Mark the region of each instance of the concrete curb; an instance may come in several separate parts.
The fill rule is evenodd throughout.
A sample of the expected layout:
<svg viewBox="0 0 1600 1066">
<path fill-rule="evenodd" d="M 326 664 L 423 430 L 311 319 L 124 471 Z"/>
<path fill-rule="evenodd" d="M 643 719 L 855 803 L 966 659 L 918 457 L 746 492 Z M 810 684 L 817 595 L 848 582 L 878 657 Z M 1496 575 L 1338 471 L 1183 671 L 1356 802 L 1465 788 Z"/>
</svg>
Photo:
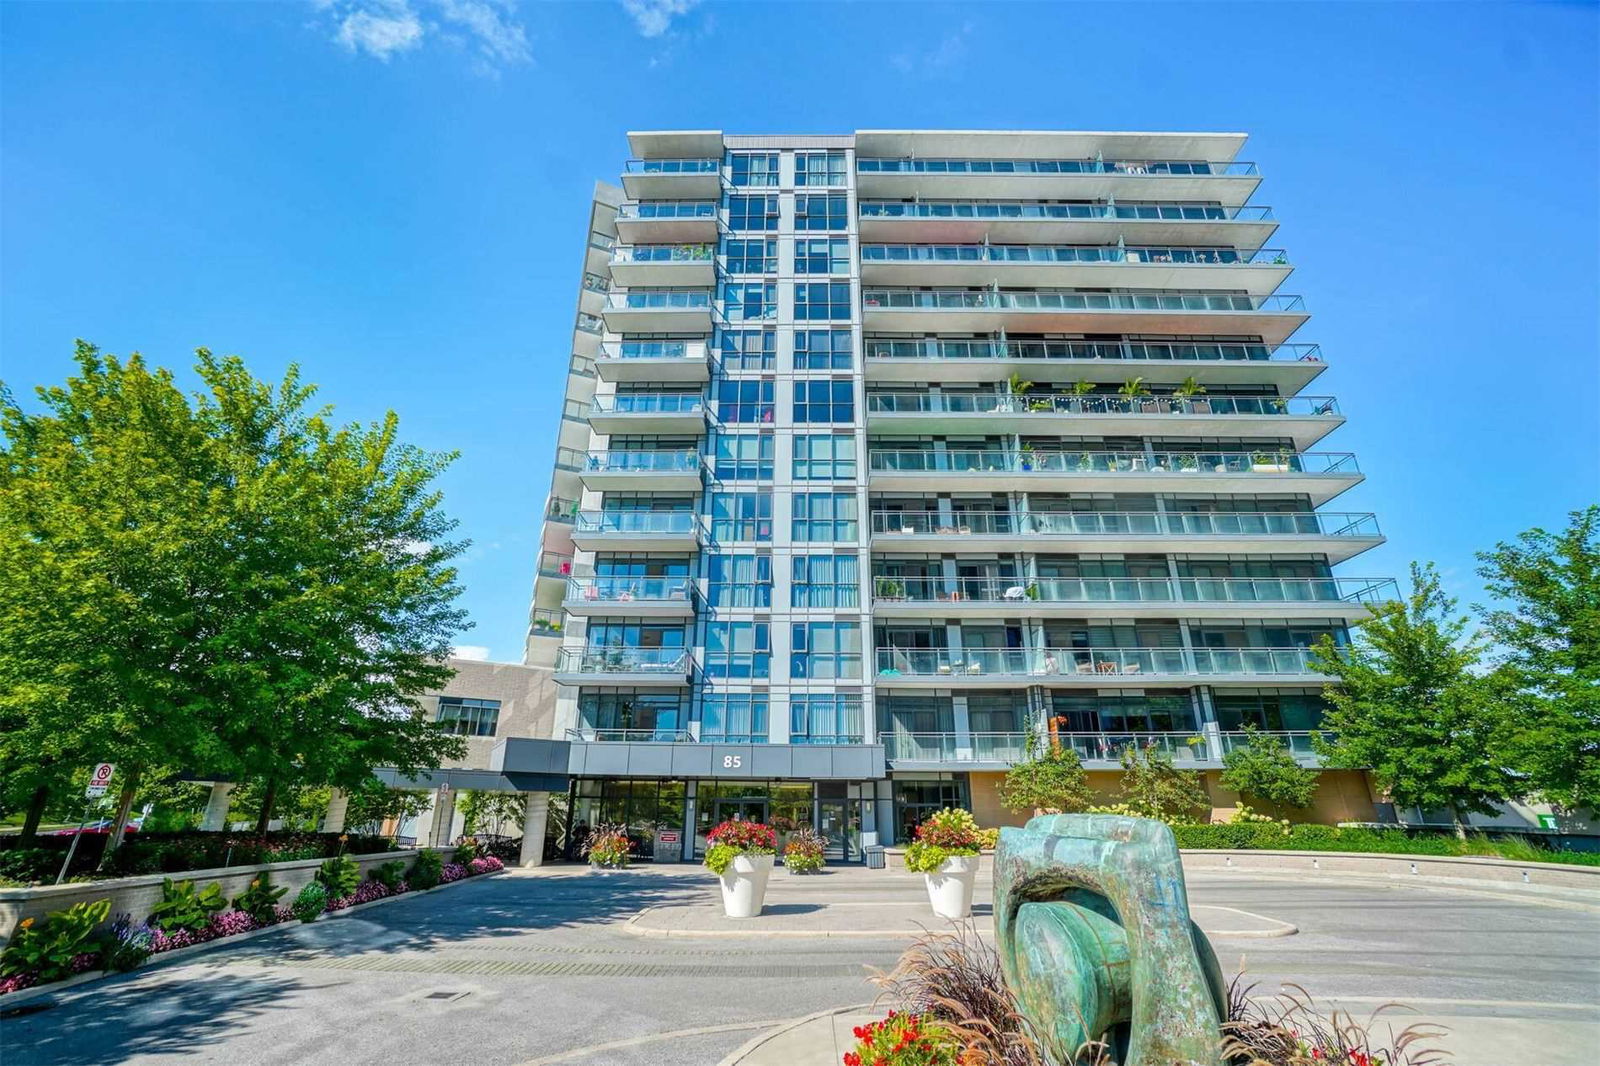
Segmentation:
<svg viewBox="0 0 1600 1066">
<path fill-rule="evenodd" d="M 786 1033 L 809 1023 L 840 1014 L 858 1011 L 868 1011 L 874 1008 L 872 1003 L 863 1003 L 819 1011 L 793 1020 L 756 1036 L 722 1059 L 717 1066 L 737 1066 L 758 1050 L 761 1046 Z"/>
<path fill-rule="evenodd" d="M 100 970 L 86 972 L 61 981 L 35 986 L 0 996 L 0 1014 L 19 1004 L 67 990 L 86 983 L 113 977 L 136 976 L 172 965 L 189 957 L 307 924 L 292 918 L 274 925 L 176 949 L 153 956 L 132 970 L 120 972 Z M 336 920 L 386 904 L 400 902 L 412 897 L 425 895 L 472 881 L 479 881 L 501 874 L 505 870 L 473 875 L 428 889 L 415 889 L 399 895 L 389 896 L 333 912 L 324 912 L 315 922 Z"/>
</svg>

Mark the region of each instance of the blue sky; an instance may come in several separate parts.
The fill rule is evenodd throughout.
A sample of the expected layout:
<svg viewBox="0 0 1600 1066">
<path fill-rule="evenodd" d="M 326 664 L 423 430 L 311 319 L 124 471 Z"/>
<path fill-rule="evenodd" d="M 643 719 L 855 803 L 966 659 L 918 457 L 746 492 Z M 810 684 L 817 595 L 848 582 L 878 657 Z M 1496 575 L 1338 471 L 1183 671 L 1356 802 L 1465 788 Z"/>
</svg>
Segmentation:
<svg viewBox="0 0 1600 1066">
<path fill-rule="evenodd" d="M 1331 506 L 1377 513 L 1391 543 L 1341 568 L 1348 576 L 1402 575 L 1409 559 L 1436 559 L 1464 601 L 1480 594 L 1471 552 L 1600 498 L 1600 225 L 1596 7 L 1591 4 L 778 4 L 647 0 L 510 4 L 496 0 L 335 0 L 323 3 L 6 3 L 1 5 L 0 376 L 20 391 L 65 377 L 74 336 L 180 367 L 198 344 L 241 356 L 268 378 L 296 360 L 343 416 L 369 420 L 392 407 L 411 441 L 464 454 L 446 479 L 447 505 L 475 544 L 461 566 L 475 628 L 460 638 L 500 659 L 519 659 L 593 180 L 618 174 L 629 129 L 826 132 L 895 127 L 1244 130 L 1267 178 L 1256 201 L 1276 207 L 1295 272 L 1284 291 L 1305 294 L 1314 317 L 1295 339 L 1322 344 L 1331 367 L 1312 390 L 1337 395 L 1351 422 L 1322 447 L 1356 452 L 1370 481 Z"/>
</svg>

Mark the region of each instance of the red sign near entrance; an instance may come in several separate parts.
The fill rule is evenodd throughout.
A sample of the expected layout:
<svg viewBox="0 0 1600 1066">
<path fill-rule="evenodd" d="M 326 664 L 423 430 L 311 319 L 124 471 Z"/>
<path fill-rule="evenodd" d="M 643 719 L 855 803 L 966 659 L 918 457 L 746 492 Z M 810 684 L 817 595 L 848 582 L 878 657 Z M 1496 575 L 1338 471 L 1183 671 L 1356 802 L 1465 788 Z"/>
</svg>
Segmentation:
<svg viewBox="0 0 1600 1066">
<path fill-rule="evenodd" d="M 658 844 L 676 844 L 680 842 L 681 836 L 678 831 L 661 831 L 657 833 L 656 840 Z"/>
</svg>

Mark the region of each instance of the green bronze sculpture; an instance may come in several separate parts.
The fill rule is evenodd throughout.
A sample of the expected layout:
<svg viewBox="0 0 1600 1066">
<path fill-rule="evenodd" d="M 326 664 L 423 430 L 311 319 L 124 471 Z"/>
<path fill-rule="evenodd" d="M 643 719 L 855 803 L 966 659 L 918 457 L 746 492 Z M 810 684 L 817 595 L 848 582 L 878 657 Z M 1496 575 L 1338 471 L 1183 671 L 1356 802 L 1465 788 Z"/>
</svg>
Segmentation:
<svg viewBox="0 0 1600 1066">
<path fill-rule="evenodd" d="M 1024 828 L 1002 828 L 994 860 L 994 906 L 997 944 L 1006 980 L 1040 1037 L 1069 1054 L 1088 1041 L 1107 1037 L 1121 1066 L 1215 1066 L 1222 1061 L 1220 1025 L 1225 1013 L 1225 988 L 1210 942 L 1190 918 L 1180 856 L 1169 828 L 1159 821 L 1108 815 L 1049 815 L 1032 818 Z"/>
</svg>

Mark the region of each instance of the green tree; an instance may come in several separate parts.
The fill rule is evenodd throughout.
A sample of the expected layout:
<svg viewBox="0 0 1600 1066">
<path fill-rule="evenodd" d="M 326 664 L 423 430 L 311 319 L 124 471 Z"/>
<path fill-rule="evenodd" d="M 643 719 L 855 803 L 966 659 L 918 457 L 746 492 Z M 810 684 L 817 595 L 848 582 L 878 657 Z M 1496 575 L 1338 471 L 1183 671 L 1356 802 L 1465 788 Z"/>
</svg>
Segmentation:
<svg viewBox="0 0 1600 1066">
<path fill-rule="evenodd" d="M 1087 775 L 1076 752 L 1069 747 L 1053 744 L 1040 745 L 1036 735 L 1029 734 L 1025 759 L 1009 768 L 999 791 L 1001 802 L 1009 810 L 1020 812 L 1041 811 L 1051 813 L 1081 811 L 1092 804 L 1094 796 L 1087 782 Z"/>
<path fill-rule="evenodd" d="M 1211 809 L 1211 802 L 1201 773 L 1176 769 L 1168 754 L 1153 744 L 1139 746 L 1130 744 L 1123 749 L 1120 758 L 1122 772 L 1118 800 L 1140 816 L 1172 823 L 1182 823 L 1206 817 Z"/>
<path fill-rule="evenodd" d="M 1246 744 L 1228 751 L 1223 760 L 1225 769 L 1219 781 L 1227 789 L 1256 799 L 1274 808 L 1280 816 L 1287 809 L 1305 809 L 1313 803 L 1320 779 L 1317 770 L 1299 765 L 1284 738 L 1258 732 L 1253 725 L 1245 724 Z"/>
<path fill-rule="evenodd" d="M 520 832 L 524 820 L 525 802 L 522 794 L 479 790 L 469 790 L 464 793 L 461 804 L 464 836 L 491 832 L 503 836 L 509 828 Z"/>
<path fill-rule="evenodd" d="M 376 833 L 384 821 L 390 819 L 401 821 L 418 816 L 430 807 L 431 794 L 426 791 L 391 789 L 375 778 L 370 777 L 349 791 L 345 825 L 352 830 L 366 830 Z"/>
<path fill-rule="evenodd" d="M 1355 627 L 1351 647 L 1340 650 L 1326 636 L 1313 652 L 1317 670 L 1338 680 L 1324 691 L 1329 708 L 1313 741 L 1328 767 L 1368 770 L 1379 787 L 1399 806 L 1448 810 L 1459 836 L 1464 836 L 1466 812 L 1494 813 L 1495 803 L 1517 793 L 1519 785 L 1502 756 L 1508 720 L 1505 685 L 1482 670 L 1484 648 L 1481 636 L 1470 630 L 1469 618 L 1455 615 L 1456 601 L 1443 593 L 1433 565 L 1411 565 L 1411 591 L 1403 601 L 1374 606 L 1372 615 Z"/>
<path fill-rule="evenodd" d="M 1507 605 L 1483 612 L 1487 629 L 1502 651 L 1500 667 L 1517 694 L 1515 722 L 1509 741 L 1510 763 L 1525 776 L 1526 789 L 1563 809 L 1600 814 L 1600 505 L 1570 513 L 1568 528 L 1554 534 L 1538 527 L 1479 555 L 1488 590 Z"/>
<path fill-rule="evenodd" d="M 402 445 L 392 412 L 380 424 L 335 426 L 292 367 L 276 387 L 256 381 L 238 359 L 198 350 L 195 370 L 204 387 L 191 397 L 136 355 L 122 361 L 79 343 L 76 374 L 63 386 L 38 390 L 44 413 L 28 414 L 6 394 L 0 402 L 0 710 L 6 729 L 0 765 L 25 770 L 13 791 L 61 780 L 64 770 L 103 758 L 119 763 L 124 817 L 143 773 L 168 765 L 263 785 L 258 824 L 264 829 L 281 786 L 359 784 L 377 764 L 414 772 L 459 754 L 465 745 L 425 720 L 415 695 L 449 679 L 445 657 L 463 620 L 451 559 L 461 551 L 432 483 L 451 458 Z"/>
</svg>

